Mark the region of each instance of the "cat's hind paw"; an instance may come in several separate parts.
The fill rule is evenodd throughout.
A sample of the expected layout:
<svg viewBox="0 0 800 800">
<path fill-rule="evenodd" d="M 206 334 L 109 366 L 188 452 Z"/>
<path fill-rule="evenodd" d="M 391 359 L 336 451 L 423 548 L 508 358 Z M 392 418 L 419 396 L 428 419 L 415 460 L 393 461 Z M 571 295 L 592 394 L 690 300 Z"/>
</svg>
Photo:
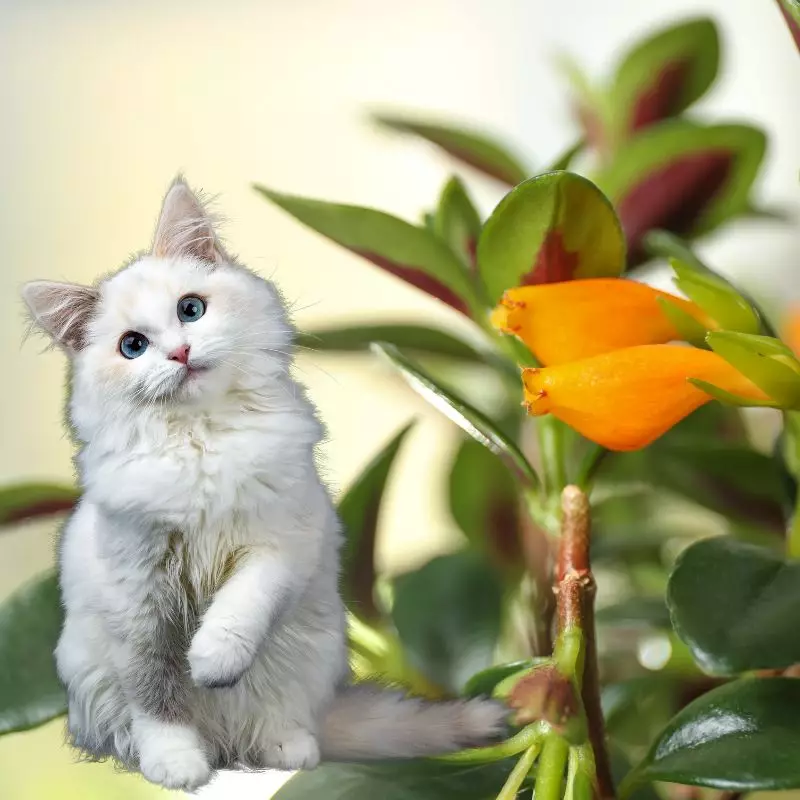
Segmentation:
<svg viewBox="0 0 800 800">
<path fill-rule="evenodd" d="M 264 760 L 268 767 L 281 770 L 311 770 L 318 766 L 320 759 L 319 747 L 315 736 L 306 729 L 293 729 L 285 732 L 268 742 L 265 747 Z"/>
<path fill-rule="evenodd" d="M 143 776 L 149 781 L 169 789 L 192 791 L 208 783 L 212 776 L 212 771 L 198 735 L 195 731 L 188 727 L 176 725 L 163 725 L 157 730 L 150 731 L 148 736 L 140 745 L 139 767 Z"/>
<path fill-rule="evenodd" d="M 192 679 L 196 685 L 208 688 L 223 688 L 235 685 L 252 663 L 255 655 L 255 649 L 250 642 L 226 629 L 218 626 L 201 625 L 193 638 L 188 654 L 188 658 Z"/>
</svg>

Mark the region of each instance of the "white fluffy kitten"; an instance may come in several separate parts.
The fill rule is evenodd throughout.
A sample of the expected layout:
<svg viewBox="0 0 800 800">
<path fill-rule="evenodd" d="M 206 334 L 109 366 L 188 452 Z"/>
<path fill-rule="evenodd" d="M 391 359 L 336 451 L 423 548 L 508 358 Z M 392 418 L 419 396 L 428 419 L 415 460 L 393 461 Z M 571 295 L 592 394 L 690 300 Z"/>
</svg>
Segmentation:
<svg viewBox="0 0 800 800">
<path fill-rule="evenodd" d="M 330 498 L 317 473 L 313 452 L 323 433 L 310 404 L 289 374 L 292 331 L 276 287 L 233 262 L 223 250 L 203 206 L 180 178 L 166 195 L 152 250 L 94 288 L 42 281 L 26 284 L 23 294 L 35 320 L 69 355 L 72 368 L 69 413 L 79 447 L 77 462 L 84 496 L 64 529 L 60 552 L 61 583 L 66 619 L 56 652 L 58 672 L 69 694 L 68 724 L 73 744 L 95 757 L 110 756 L 162 786 L 192 789 L 207 782 L 216 768 L 228 767 L 313 768 L 322 759 L 354 760 L 434 754 L 486 743 L 502 732 L 505 709 L 487 700 L 429 703 L 376 687 L 349 685 L 344 608 L 338 592 L 340 526 Z"/>
</svg>

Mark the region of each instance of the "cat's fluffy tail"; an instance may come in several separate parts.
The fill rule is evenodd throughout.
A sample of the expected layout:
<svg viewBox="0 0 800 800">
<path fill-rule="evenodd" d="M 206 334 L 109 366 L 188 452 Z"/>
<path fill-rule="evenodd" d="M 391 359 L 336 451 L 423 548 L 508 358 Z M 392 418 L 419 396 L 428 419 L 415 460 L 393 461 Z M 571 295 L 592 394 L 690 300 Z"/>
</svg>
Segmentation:
<svg viewBox="0 0 800 800">
<path fill-rule="evenodd" d="M 320 735 L 320 747 L 323 760 L 339 761 L 404 758 L 445 754 L 466 748 L 483 746 L 499 739 L 506 729 L 505 721 L 509 711 L 500 703 L 486 699 L 475 699 L 434 702 L 416 698 L 373 684 L 360 684 L 342 687 L 324 718 Z"/>
</svg>

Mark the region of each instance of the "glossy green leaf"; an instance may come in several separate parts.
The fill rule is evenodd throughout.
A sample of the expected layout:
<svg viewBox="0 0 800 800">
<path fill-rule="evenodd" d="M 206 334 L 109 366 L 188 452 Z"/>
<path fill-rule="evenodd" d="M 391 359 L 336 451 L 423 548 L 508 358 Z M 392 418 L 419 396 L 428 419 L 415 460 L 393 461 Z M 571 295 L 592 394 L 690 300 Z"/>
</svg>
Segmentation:
<svg viewBox="0 0 800 800">
<path fill-rule="evenodd" d="M 646 257 L 643 239 L 650 230 L 661 229 L 691 238 L 712 230 L 733 216 L 744 214 L 750 205 L 749 194 L 765 154 L 766 140 L 761 130 L 743 125 L 702 126 L 684 119 L 672 119 L 647 129 L 630 141 L 596 177 L 597 184 L 614 203 L 628 242 L 629 267 L 641 263 Z"/>
<path fill-rule="evenodd" d="M 449 484 L 450 509 L 453 517 L 472 545 L 484 552 L 498 566 L 518 572 L 522 569 L 520 516 L 520 499 L 517 484 L 514 477 L 492 452 L 474 439 L 465 439 L 458 450 L 450 471 Z"/>
<path fill-rule="evenodd" d="M 482 227 L 480 217 L 471 200 L 461 180 L 453 176 L 444 187 L 434 221 L 434 230 L 450 247 L 471 273 L 476 270 L 476 250 Z"/>
<path fill-rule="evenodd" d="M 399 576 L 394 580 L 394 599 L 392 617 L 410 662 L 433 682 L 455 692 L 460 691 L 477 671 L 485 669 L 491 665 L 501 626 L 503 586 L 499 578 L 479 554 L 469 550 L 434 558 L 419 569 Z"/>
<path fill-rule="evenodd" d="M 717 674 L 732 674 L 760 668 L 781 668 L 800 662 L 800 629 L 797 625 L 800 612 L 800 563 L 786 562 L 779 554 L 726 537 L 703 540 L 691 546 L 680 555 L 670 579 L 667 598 L 675 630 L 690 648 L 696 661 L 704 670 Z"/>
<path fill-rule="evenodd" d="M 800 787 L 800 714 L 800 680 L 773 677 L 773 679 L 749 679 L 732 682 L 706 693 L 678 713 L 654 743 L 648 755 L 629 778 L 620 794 L 624 799 L 635 785 L 647 781 L 661 781 L 703 786 L 732 791 L 782 790 Z"/>
<path fill-rule="evenodd" d="M 513 766 L 513 761 L 498 762 L 486 764 L 452 764 L 441 761 L 419 760 L 368 764 L 324 764 L 311 771 L 297 773 L 274 795 L 273 800 L 491 800 L 499 791 Z"/>
<path fill-rule="evenodd" d="M 664 119 L 676 116 L 701 97 L 715 81 L 719 67 L 719 37 L 715 23 L 706 17 L 683 21 L 640 42 L 623 59 L 614 78 L 611 94 L 619 136 L 623 138 L 633 132 L 641 130 Z"/>
<path fill-rule="evenodd" d="M 675 283 L 678 288 L 716 321 L 721 329 L 754 334 L 759 333 L 761 327 L 759 315 L 747 299 L 737 292 L 729 282 L 718 277 L 709 270 L 700 270 L 673 258 L 670 263 L 676 276 Z"/>
<path fill-rule="evenodd" d="M 13 524 L 45 516 L 62 513 L 71 510 L 80 495 L 75 488 L 58 484 L 40 483 L 19 483 L 0 488 L 0 526 Z"/>
<path fill-rule="evenodd" d="M 492 666 L 473 675 L 464 685 L 463 694 L 471 697 L 482 696 L 491 696 L 496 687 L 505 679 L 510 676 L 539 664 L 546 662 L 550 659 L 542 658 L 536 658 L 517 661 L 505 664 Z"/>
<path fill-rule="evenodd" d="M 0 605 L 0 734 L 30 729 L 64 713 L 66 709 L 66 695 L 57 677 L 53 653 L 62 626 L 62 616 L 57 579 L 52 573 L 47 573 L 22 587 Z"/>
<path fill-rule="evenodd" d="M 413 324 L 374 324 L 370 323 L 312 329 L 301 332 L 297 338 L 297 345 L 315 351 L 333 351 L 351 353 L 368 351 L 371 344 L 377 341 L 387 342 L 407 350 L 434 356 L 440 356 L 464 362 L 483 362 L 486 357 L 468 343 L 441 329 Z"/>
<path fill-rule="evenodd" d="M 305 225 L 370 261 L 381 268 L 447 303 L 468 315 L 476 303 L 474 292 L 458 258 L 442 240 L 431 231 L 374 209 L 326 202 L 279 193 L 257 184 L 256 191 Z"/>
<path fill-rule="evenodd" d="M 725 331 L 718 331 L 708 334 L 706 341 L 712 349 L 783 407 L 793 408 L 800 404 L 800 363 L 790 349 L 780 341 L 772 337 Z"/>
<path fill-rule="evenodd" d="M 522 181 L 531 173 L 516 156 L 504 145 L 485 133 L 465 128 L 391 115 L 377 115 L 373 118 L 382 126 L 397 132 L 416 135 L 432 143 L 454 158 L 502 182 L 513 186 Z"/>
<path fill-rule="evenodd" d="M 517 445 L 483 414 L 452 392 L 443 388 L 416 364 L 404 355 L 394 346 L 384 343 L 376 343 L 373 347 L 376 351 L 384 356 L 395 366 L 413 389 L 475 439 L 501 458 L 521 483 L 528 487 L 537 487 L 539 482 L 537 475 Z"/>
<path fill-rule="evenodd" d="M 576 174 L 561 171 L 548 173 L 529 179 L 512 190 L 498 205 L 484 226 L 478 248 L 479 269 L 492 303 L 498 302 L 504 291 L 517 286 L 566 280 L 619 275 L 625 266 L 625 242 L 615 213 L 609 202 L 593 183 Z"/>
<path fill-rule="evenodd" d="M 399 450 L 411 427 L 407 425 L 382 449 L 364 469 L 339 500 L 338 510 L 345 534 L 345 541 L 341 553 L 341 585 L 342 597 L 350 610 L 364 620 L 375 620 L 381 615 L 375 605 L 373 594 L 376 575 L 374 560 L 375 544 L 381 503 L 389 475 Z"/>
</svg>

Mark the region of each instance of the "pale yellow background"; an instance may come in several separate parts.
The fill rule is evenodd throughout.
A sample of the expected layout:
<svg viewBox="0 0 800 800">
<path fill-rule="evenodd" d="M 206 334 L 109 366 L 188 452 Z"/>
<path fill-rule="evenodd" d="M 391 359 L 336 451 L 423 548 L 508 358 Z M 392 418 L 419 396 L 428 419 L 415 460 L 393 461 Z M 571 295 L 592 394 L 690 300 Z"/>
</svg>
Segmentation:
<svg viewBox="0 0 800 800">
<path fill-rule="evenodd" d="M 549 58 L 566 47 L 595 71 L 606 68 L 620 42 L 661 21 L 697 11 L 715 13 L 726 35 L 728 55 L 724 79 L 703 107 L 718 116 L 751 118 L 767 128 L 773 139 L 763 186 L 764 199 L 797 207 L 797 178 L 800 161 L 800 61 L 774 7 L 750 0 L 671 3 L 668 13 L 637 1 L 557 3 L 534 0 L 311 0 L 244 2 L 0 2 L 0 365 L 2 369 L 0 482 L 32 477 L 71 480 L 70 446 L 61 429 L 63 358 L 56 352 L 38 356 L 39 342 L 21 343 L 23 326 L 17 287 L 34 276 L 88 282 L 148 243 L 161 194 L 176 170 L 185 170 L 190 181 L 219 196 L 217 207 L 229 220 L 225 237 L 246 263 L 275 279 L 295 304 L 302 325 L 336 320 L 425 319 L 456 328 L 465 325 L 453 313 L 305 230 L 257 197 L 248 185 L 256 180 L 285 191 L 377 206 L 414 219 L 431 203 L 447 174 L 447 164 L 425 147 L 377 134 L 364 120 L 365 107 L 376 104 L 426 109 L 502 130 L 534 166 L 544 164 L 576 135 Z M 452 428 L 372 361 L 304 355 L 299 366 L 331 434 L 325 452 L 328 478 L 335 489 L 345 485 L 384 440 L 413 415 L 421 419 L 388 497 L 379 555 L 393 570 L 411 566 L 459 541 L 444 508 L 442 463 L 455 440 Z M 107 766 L 73 764 L 57 722 L 35 732 L 0 739 L 0 796 L 5 800 L 143 798 L 164 795 L 135 777 L 117 775 Z M 751 222 L 710 243 L 706 252 L 766 295 L 798 297 L 795 274 L 799 247 L 797 228 Z M 0 536 L 0 596 L 52 563 L 52 525 L 26 527 Z M 267 798 L 280 776 L 227 776 L 201 796 Z M 495 186 L 476 179 L 475 194 L 486 212 L 500 196 Z"/>
</svg>

